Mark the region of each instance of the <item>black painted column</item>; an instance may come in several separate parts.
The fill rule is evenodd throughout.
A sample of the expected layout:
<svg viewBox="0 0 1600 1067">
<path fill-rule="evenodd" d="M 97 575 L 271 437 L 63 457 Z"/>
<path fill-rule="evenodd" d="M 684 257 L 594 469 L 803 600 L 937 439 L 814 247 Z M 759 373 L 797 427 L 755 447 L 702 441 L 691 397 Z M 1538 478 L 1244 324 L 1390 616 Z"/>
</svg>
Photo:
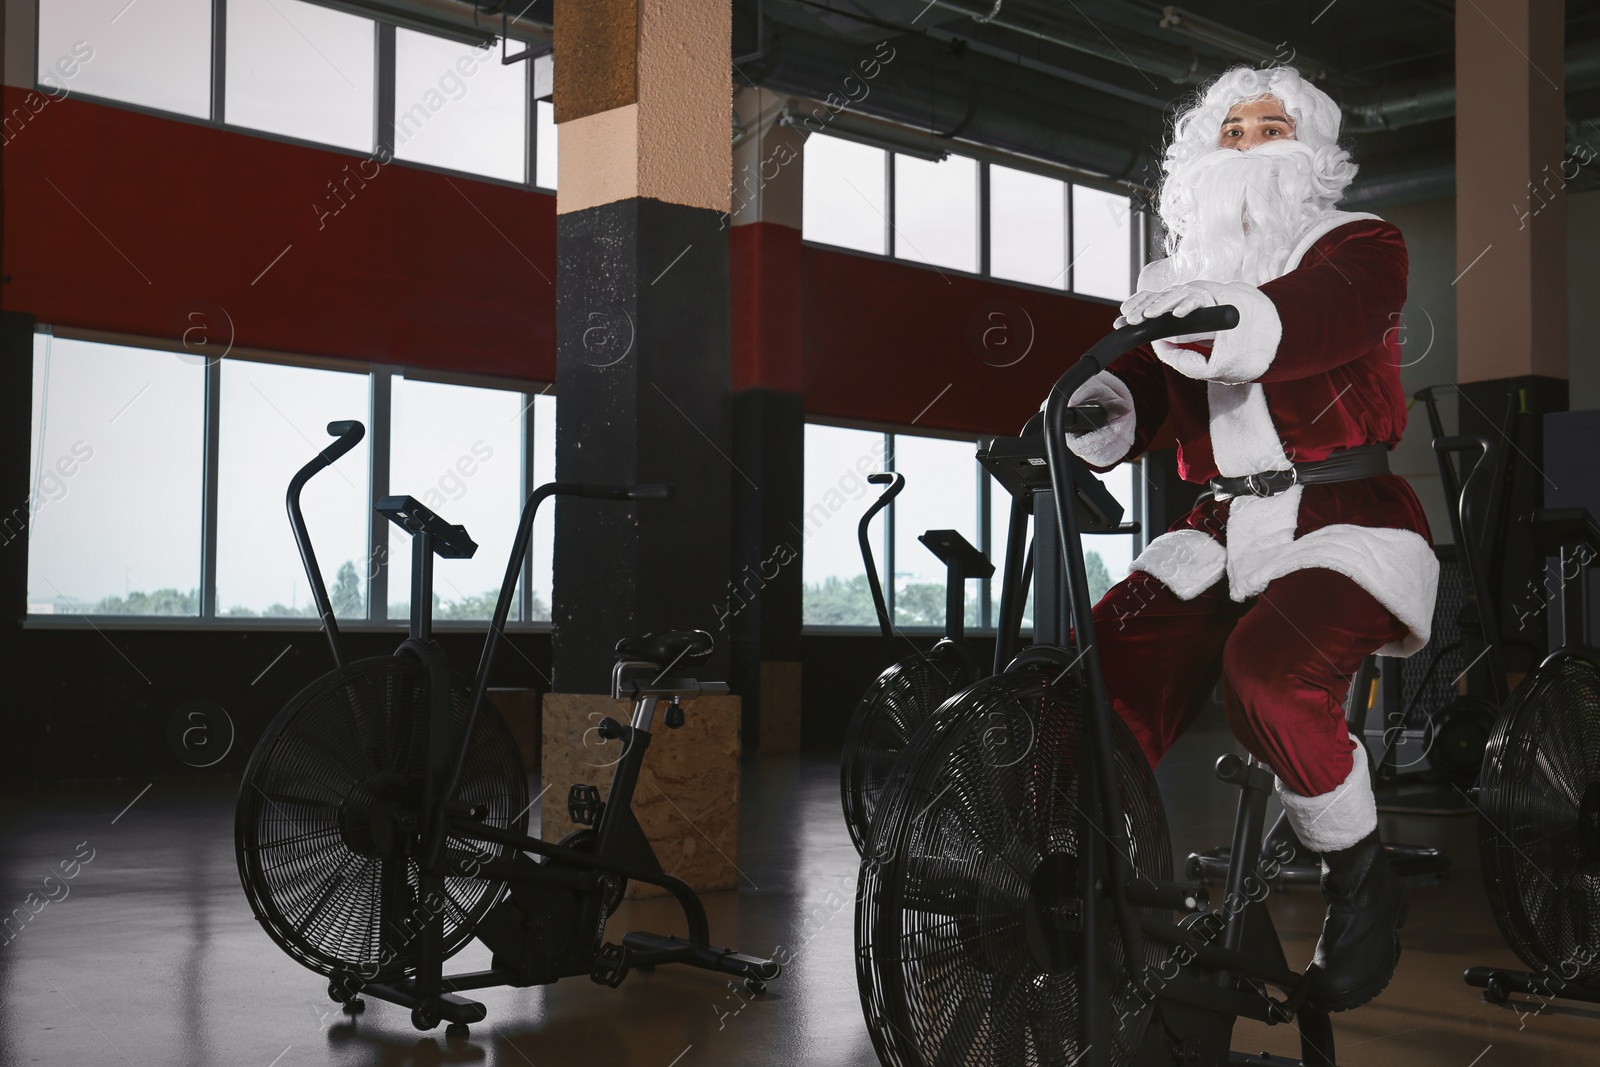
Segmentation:
<svg viewBox="0 0 1600 1067">
<path fill-rule="evenodd" d="M 557 479 L 564 481 L 673 484 L 677 493 L 671 501 L 627 503 L 566 499 L 558 503 L 554 551 L 554 689 L 564 693 L 604 693 L 617 639 L 646 630 L 703 628 L 714 632 L 730 569 L 732 463 L 726 210 L 729 186 L 729 2 L 719 0 L 588 0 L 556 5 L 554 101 L 560 139 L 557 218 Z M 728 670 L 727 636 L 705 675 L 718 677 Z"/>
</svg>

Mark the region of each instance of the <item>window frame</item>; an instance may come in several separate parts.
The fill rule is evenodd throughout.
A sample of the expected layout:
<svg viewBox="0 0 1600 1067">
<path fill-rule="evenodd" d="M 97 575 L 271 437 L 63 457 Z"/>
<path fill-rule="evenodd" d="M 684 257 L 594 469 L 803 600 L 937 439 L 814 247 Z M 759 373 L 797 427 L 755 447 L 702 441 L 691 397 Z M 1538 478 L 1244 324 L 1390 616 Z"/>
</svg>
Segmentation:
<svg viewBox="0 0 1600 1067">
<path fill-rule="evenodd" d="M 313 618 L 217 615 L 215 599 L 218 555 L 218 503 L 220 443 L 221 359 L 227 359 L 366 375 L 369 383 L 365 422 L 370 451 L 368 492 L 372 501 L 388 495 L 393 378 L 397 375 L 413 380 L 514 392 L 522 396 L 518 513 L 536 487 L 530 484 L 535 467 L 535 437 L 530 419 L 537 396 L 554 394 L 554 384 L 460 372 L 233 346 L 225 356 L 207 361 L 204 368 L 201 473 L 201 550 L 199 588 L 200 612 L 195 616 L 140 616 L 93 614 L 23 614 L 24 629 L 100 629 L 243 631 L 278 630 L 293 632 L 321 631 L 320 622 Z M 341 631 L 403 633 L 408 620 L 388 618 L 389 526 L 374 514 L 368 516 L 368 558 L 381 561 L 368 581 L 366 619 L 339 619 Z M 33 331 L 62 339 L 176 353 L 188 352 L 181 342 L 170 339 L 36 323 Z M 533 552 L 527 552 L 522 562 L 521 591 L 506 630 L 549 633 L 553 620 L 530 620 L 533 585 Z M 434 629 L 471 632 L 486 630 L 489 620 L 435 620 Z"/>
<path fill-rule="evenodd" d="M 402 25 L 367 12 L 320 0 L 304 0 L 319 6 L 373 20 L 375 29 L 373 149 L 362 152 L 338 145 L 226 123 L 226 86 L 227 0 L 211 0 L 212 21 L 210 79 L 210 116 L 201 118 L 71 89 L 69 95 L 104 106 L 271 141 L 321 150 L 355 160 L 375 160 L 387 149 L 389 167 L 395 165 L 519 189 L 553 194 L 556 190 L 536 185 L 538 121 L 531 53 L 526 49 L 524 85 L 526 96 L 523 181 L 517 182 L 475 172 L 400 159 L 393 157 L 395 120 L 395 30 Z M 46 92 L 39 80 L 40 0 L 31 0 L 33 26 L 28 38 L 30 71 L 28 83 L 35 92 Z M 406 26 L 424 34 L 429 31 Z"/>
<path fill-rule="evenodd" d="M 884 435 L 885 471 L 895 471 L 895 439 L 897 435 L 970 442 L 974 450 L 973 466 L 978 534 L 977 548 L 993 563 L 998 578 L 1006 561 L 997 557 L 993 534 L 993 525 L 989 518 L 994 500 L 995 481 L 975 458 L 979 439 L 996 435 L 977 435 L 927 428 L 807 415 L 805 424 L 869 431 Z M 875 539 L 875 558 L 889 579 L 882 585 L 889 618 L 894 619 L 895 603 L 894 579 L 897 499 L 880 511 L 881 531 Z M 1133 461 L 1132 509 L 1125 521 L 1140 522 L 1140 533 L 1123 535 L 1132 537 L 1135 557 L 1149 542 L 1151 534 L 1143 520 L 1148 507 L 1144 487 L 1143 457 Z M 965 627 L 966 633 L 992 638 L 997 632 L 998 599 L 993 596 L 991 581 L 970 579 L 978 582 L 979 625 Z M 877 632 L 877 625 L 818 625 L 805 622 L 803 592 L 801 630 L 803 635 L 863 635 Z M 913 626 L 894 623 L 894 631 L 917 636 L 943 633 L 943 626 Z"/>
</svg>

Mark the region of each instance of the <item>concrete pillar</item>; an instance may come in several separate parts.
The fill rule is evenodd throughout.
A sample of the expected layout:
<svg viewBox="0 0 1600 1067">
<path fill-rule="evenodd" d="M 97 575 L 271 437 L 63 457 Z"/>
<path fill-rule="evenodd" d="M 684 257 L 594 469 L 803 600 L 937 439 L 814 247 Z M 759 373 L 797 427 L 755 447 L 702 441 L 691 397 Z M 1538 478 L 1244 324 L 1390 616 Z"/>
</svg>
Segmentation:
<svg viewBox="0 0 1600 1067">
<path fill-rule="evenodd" d="M 1563 4 L 1557 0 L 1480 0 L 1457 6 L 1457 102 L 1456 125 L 1459 382 L 1474 382 L 1533 375 L 1562 380 L 1567 378 L 1565 146 Z"/>
<path fill-rule="evenodd" d="M 607 687 L 614 643 L 634 631 L 717 627 L 716 603 L 729 578 L 731 446 L 727 230 L 730 178 L 730 0 L 586 0 L 556 5 L 554 102 L 559 141 L 557 212 L 557 476 L 561 481 L 673 483 L 676 498 L 636 505 L 565 499 L 557 507 L 554 553 L 554 689 L 568 693 L 602 693 Z M 725 641 L 708 671 L 727 671 Z"/>
<path fill-rule="evenodd" d="M 1494 570 L 1508 671 L 1520 676 L 1545 654 L 1545 635 L 1521 626 L 1511 605 L 1542 582 L 1544 564 L 1519 518 L 1543 502 L 1548 481 L 1542 469 L 1544 413 L 1567 409 L 1566 212 L 1564 185 L 1576 170 L 1565 151 L 1564 70 L 1564 4 L 1558 0 L 1480 0 L 1456 7 L 1457 334 L 1460 431 L 1489 436 L 1500 445 L 1504 493 L 1498 528 L 1478 532 Z"/>
<path fill-rule="evenodd" d="M 557 210 L 557 480 L 595 483 L 672 483 L 674 499 L 633 504 L 565 498 L 557 504 L 553 588 L 553 691 L 542 703 L 543 832 L 548 840 L 566 827 L 568 789 L 579 783 L 607 787 L 618 754 L 598 751 L 594 724 L 603 714 L 623 715 L 606 696 L 616 641 L 632 633 L 695 628 L 718 631 L 717 603 L 729 579 L 733 480 L 727 216 L 730 184 L 731 0 L 584 0 L 556 5 L 554 103 L 559 143 Z M 660 718 L 633 806 L 661 863 L 697 889 L 731 888 L 736 870 L 740 707 L 737 696 L 693 701 L 682 732 L 667 732 Z M 707 680 L 727 677 L 730 641 L 722 633 L 715 658 L 695 673 Z M 689 861 L 698 854 L 717 857 L 709 866 Z"/>
</svg>

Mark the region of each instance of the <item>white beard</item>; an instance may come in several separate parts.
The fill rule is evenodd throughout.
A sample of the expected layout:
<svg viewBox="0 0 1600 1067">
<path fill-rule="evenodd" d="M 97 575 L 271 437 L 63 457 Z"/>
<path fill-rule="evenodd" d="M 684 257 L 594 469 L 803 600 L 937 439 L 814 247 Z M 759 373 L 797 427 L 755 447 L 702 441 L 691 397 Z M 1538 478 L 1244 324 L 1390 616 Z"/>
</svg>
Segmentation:
<svg viewBox="0 0 1600 1067">
<path fill-rule="evenodd" d="M 1316 152 L 1302 142 L 1285 140 L 1266 143 L 1247 151 L 1219 148 L 1187 161 L 1170 163 L 1160 198 L 1160 214 L 1168 234 L 1170 284 L 1200 280 L 1258 285 L 1282 275 L 1298 240 L 1316 219 L 1331 209 L 1334 199 L 1315 173 Z"/>
</svg>

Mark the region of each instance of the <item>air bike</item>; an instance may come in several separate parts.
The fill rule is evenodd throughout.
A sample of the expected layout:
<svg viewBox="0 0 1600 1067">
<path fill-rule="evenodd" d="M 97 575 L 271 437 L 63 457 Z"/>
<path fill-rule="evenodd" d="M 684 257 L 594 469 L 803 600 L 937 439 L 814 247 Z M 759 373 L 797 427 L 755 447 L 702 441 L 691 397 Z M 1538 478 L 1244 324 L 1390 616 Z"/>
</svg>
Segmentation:
<svg viewBox="0 0 1600 1067">
<path fill-rule="evenodd" d="M 1229 329 L 1239 322 L 1236 308 L 1221 306 L 1124 327 L 1102 339 L 1055 383 L 1043 419 L 1050 492 L 1035 496 L 1035 559 L 1041 574 L 1059 568 L 1060 608 L 1072 627 L 1016 655 L 1004 671 L 955 695 L 911 738 L 880 798 L 860 875 L 856 915 L 857 974 L 864 1014 L 876 1050 L 884 1065 L 1192 1067 L 1276 1064 L 1333 1067 L 1331 1021 L 1306 1003 L 1309 987 L 1288 964 L 1264 901 L 1273 872 L 1258 857 L 1273 774 L 1252 759 L 1226 755 L 1217 762 L 1218 778 L 1241 789 L 1222 899 L 1213 906 L 1202 887 L 1172 880 L 1172 847 L 1156 779 L 1132 736 L 1110 706 L 1099 662 L 1080 535 L 1117 523 L 1121 510 L 1065 445 L 1068 430 L 1103 424 L 1103 412 L 1067 405 L 1074 390 L 1125 352 L 1159 338 Z M 1233 1025 L 1239 1017 L 1298 1027 L 1302 1056 L 1297 1060 L 1230 1052 Z M 1035 606 L 1036 625 L 1052 611 L 1040 584 Z"/>
<path fill-rule="evenodd" d="M 946 627 L 942 638 L 927 652 L 916 650 L 888 666 L 868 687 L 851 717 L 841 755 L 841 802 L 849 834 L 859 853 L 864 850 L 878 796 L 907 740 L 947 698 L 985 675 L 966 641 L 964 630 L 966 578 L 990 579 L 995 569 L 986 556 L 956 530 L 926 530 L 918 539 L 946 566 Z M 898 646 L 871 548 L 869 524 L 904 488 L 905 476 L 894 471 L 868 475 L 868 483 L 888 486 L 858 522 L 858 541 L 886 653 L 893 660 Z"/>
<path fill-rule="evenodd" d="M 554 845 L 526 835 L 527 777 L 517 744 L 486 693 L 539 505 L 552 495 L 624 502 L 666 499 L 671 487 L 547 483 L 532 494 L 524 507 L 474 683 L 456 677 L 431 632 L 434 558 L 468 558 L 478 548 L 468 535 L 407 495 L 382 498 L 375 510 L 412 535 L 410 634 L 392 656 L 347 661 L 299 503 L 304 484 L 362 441 L 361 422 L 331 422 L 332 443 L 293 477 L 287 495 L 290 520 L 336 667 L 297 694 L 269 725 L 247 764 L 236 811 L 236 852 L 242 884 L 261 927 L 291 958 L 328 979 L 328 995 L 354 1013 L 363 1009 L 362 994 L 409 1008 L 414 1026 L 425 1031 L 449 1022 L 448 1036 L 463 1037 L 487 1009 L 461 993 L 496 986 L 526 987 L 581 975 L 615 988 L 632 968 L 678 962 L 742 978 L 753 993 L 778 976 L 778 963 L 711 945 L 705 909 L 686 883 L 663 872 L 630 807 L 657 710 L 668 729 L 684 724 L 682 701 L 728 691 L 725 684 L 698 681 L 686 672 L 712 655 L 713 641 L 704 630 L 650 634 L 618 642 L 611 696 L 634 702 L 630 723 L 602 718 L 597 732 L 622 744 L 606 799 L 594 785 L 572 785 L 567 802 L 572 820 L 583 826 Z M 616 944 L 605 941 L 606 926 L 630 879 L 664 888 L 681 906 L 688 937 L 629 932 Z M 476 937 L 492 951 L 490 969 L 446 975 L 443 963 Z"/>
</svg>

